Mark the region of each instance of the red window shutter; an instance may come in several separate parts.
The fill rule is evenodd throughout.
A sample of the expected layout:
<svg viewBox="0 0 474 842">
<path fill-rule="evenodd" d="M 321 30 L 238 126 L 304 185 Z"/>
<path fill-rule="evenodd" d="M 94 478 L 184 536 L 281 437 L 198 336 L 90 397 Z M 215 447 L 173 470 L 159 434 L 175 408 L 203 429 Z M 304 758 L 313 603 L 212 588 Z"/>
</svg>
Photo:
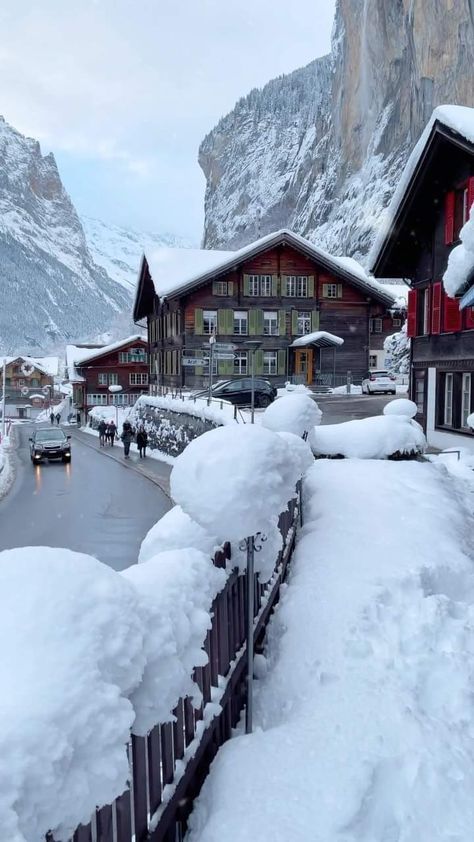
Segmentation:
<svg viewBox="0 0 474 842">
<path fill-rule="evenodd" d="M 468 307 L 464 310 L 465 314 L 465 325 L 466 329 L 474 329 L 474 307 Z"/>
<path fill-rule="evenodd" d="M 468 190 L 467 201 L 468 205 L 467 212 L 467 218 L 469 219 L 471 214 L 471 210 L 474 203 L 474 175 L 468 179 Z"/>
<path fill-rule="evenodd" d="M 413 289 L 408 292 L 407 330 L 407 337 L 413 337 L 417 335 L 417 303 L 418 291 Z"/>
<path fill-rule="evenodd" d="M 461 330 L 462 324 L 462 313 L 459 307 L 459 300 L 450 298 L 444 294 L 444 313 L 443 326 L 444 332 L 456 332 Z"/>
<path fill-rule="evenodd" d="M 455 201 L 455 191 L 449 191 L 445 197 L 445 244 L 448 245 L 454 241 L 454 223 Z"/>
<path fill-rule="evenodd" d="M 431 330 L 432 334 L 439 334 L 441 331 L 441 310 L 442 288 L 442 282 L 434 282 L 432 289 L 431 325 Z"/>
</svg>

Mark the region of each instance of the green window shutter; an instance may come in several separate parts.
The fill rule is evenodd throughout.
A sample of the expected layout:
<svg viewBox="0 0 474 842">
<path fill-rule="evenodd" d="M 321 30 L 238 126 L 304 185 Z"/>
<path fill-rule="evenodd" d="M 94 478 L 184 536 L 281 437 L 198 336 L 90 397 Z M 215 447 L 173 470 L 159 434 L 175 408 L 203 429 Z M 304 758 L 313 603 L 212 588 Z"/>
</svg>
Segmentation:
<svg viewBox="0 0 474 842">
<path fill-rule="evenodd" d="M 263 361 L 264 363 L 263 354 L 263 350 L 257 350 L 254 354 L 254 360 L 255 372 L 254 370 L 255 375 L 259 375 L 263 374 Z"/>
<path fill-rule="evenodd" d="M 320 317 L 319 311 L 315 310 L 313 310 L 311 314 L 311 327 L 312 331 L 318 331 L 319 329 Z"/>
<path fill-rule="evenodd" d="M 255 311 L 256 315 L 256 335 L 263 335 L 264 325 L 264 319 L 263 310 L 257 310 Z"/>
<path fill-rule="evenodd" d="M 278 276 L 276 275 L 272 275 L 272 297 L 278 297 Z"/>
<path fill-rule="evenodd" d="M 280 310 L 279 313 L 278 321 L 279 327 L 279 335 L 283 337 L 284 336 L 286 336 L 286 311 L 284 310 Z"/>
<path fill-rule="evenodd" d="M 248 329 L 249 335 L 257 335 L 257 311 L 250 309 L 248 315 Z"/>
<path fill-rule="evenodd" d="M 227 360 L 223 361 L 225 364 L 225 374 L 229 375 L 233 375 L 234 371 L 234 363 L 233 359 L 231 360 Z"/>
<path fill-rule="evenodd" d="M 243 278 L 243 295 L 248 297 L 249 293 L 249 275 L 244 273 Z"/>
<path fill-rule="evenodd" d="M 337 296 L 338 298 L 342 298 L 343 294 L 343 286 L 342 284 L 338 284 L 337 287 Z"/>
<path fill-rule="evenodd" d="M 308 276 L 308 297 L 313 299 L 314 295 L 314 276 Z"/>
<path fill-rule="evenodd" d="M 194 366 L 194 371 L 195 375 L 200 376 L 204 375 L 203 374 L 203 367 L 201 366 L 196 366 L 195 368 Z"/>
<path fill-rule="evenodd" d="M 234 292 L 234 284 L 231 280 L 229 283 L 228 281 L 228 288 L 227 286 L 228 294 L 229 296 L 233 296 Z"/>
<path fill-rule="evenodd" d="M 328 296 L 328 284 L 326 283 L 325 282 L 322 286 L 322 296 L 325 298 L 329 297 Z"/>
<path fill-rule="evenodd" d="M 231 308 L 230 309 L 226 310 L 227 321 L 226 319 L 226 328 L 225 333 L 228 335 L 233 335 L 234 327 L 234 312 Z"/>
<path fill-rule="evenodd" d="M 292 335 L 297 335 L 298 333 L 298 311 L 294 310 L 293 309 L 291 316 L 292 331 Z"/>
<path fill-rule="evenodd" d="M 286 350 L 278 350 L 277 361 L 277 367 L 278 375 L 286 375 Z"/>
<path fill-rule="evenodd" d="M 212 294 L 215 295 L 217 294 L 217 282 L 214 281 L 212 284 Z"/>
<path fill-rule="evenodd" d="M 219 335 L 226 335 L 227 331 L 227 310 L 223 309 L 219 309 L 217 312 L 217 331 Z"/>
<path fill-rule="evenodd" d="M 203 309 L 196 308 L 194 312 L 194 316 L 195 334 L 199 335 L 203 335 L 204 330 L 203 323 Z"/>
<path fill-rule="evenodd" d="M 287 297 L 287 277 L 283 275 L 281 277 L 281 296 L 283 297 Z"/>
</svg>

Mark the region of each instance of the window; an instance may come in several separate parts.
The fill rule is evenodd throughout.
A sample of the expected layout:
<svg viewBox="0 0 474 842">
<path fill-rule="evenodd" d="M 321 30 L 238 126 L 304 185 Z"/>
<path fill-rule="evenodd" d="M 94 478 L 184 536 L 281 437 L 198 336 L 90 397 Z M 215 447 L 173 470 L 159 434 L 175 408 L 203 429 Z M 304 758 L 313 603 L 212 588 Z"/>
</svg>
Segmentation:
<svg viewBox="0 0 474 842">
<path fill-rule="evenodd" d="M 289 297 L 308 297 L 308 276 L 286 276 L 286 295 Z"/>
<path fill-rule="evenodd" d="M 109 376 L 109 385 L 118 385 L 118 374 L 116 373 L 110 373 Z"/>
<path fill-rule="evenodd" d="M 122 363 L 145 362 L 147 361 L 146 350 L 142 348 L 132 348 L 126 352 L 119 352 L 119 362 Z"/>
<path fill-rule="evenodd" d="M 453 373 L 446 373 L 445 378 L 445 391 L 444 414 L 444 424 L 448 426 L 452 426 L 453 416 Z"/>
<path fill-rule="evenodd" d="M 392 323 L 393 323 L 393 327 L 401 327 L 401 319 L 399 318 L 393 318 Z"/>
<path fill-rule="evenodd" d="M 248 331 L 248 315 L 247 311 L 234 311 L 233 322 L 233 333 L 236 335 L 247 335 Z"/>
<path fill-rule="evenodd" d="M 338 298 L 338 285 L 334 283 L 323 284 L 323 297 L 332 298 Z"/>
<path fill-rule="evenodd" d="M 258 296 L 267 297 L 271 296 L 272 290 L 272 275 L 249 275 L 248 294 L 251 296 Z"/>
<path fill-rule="evenodd" d="M 264 351 L 263 356 L 263 371 L 265 375 L 273 375 L 277 374 L 277 351 Z"/>
<path fill-rule="evenodd" d="M 38 387 L 42 384 L 40 384 L 40 380 L 37 378 L 32 378 L 30 382 L 30 385 L 33 387 Z"/>
<path fill-rule="evenodd" d="M 370 332 L 375 334 L 379 334 L 382 333 L 383 327 L 383 322 L 382 318 L 375 318 L 371 319 L 370 328 Z"/>
<path fill-rule="evenodd" d="M 248 357 L 247 352 L 236 352 L 234 356 L 234 374 L 241 375 L 247 374 L 248 368 Z"/>
<path fill-rule="evenodd" d="M 415 393 L 414 398 L 417 408 L 417 413 L 423 416 L 424 412 L 425 381 L 425 374 L 416 372 L 415 375 Z"/>
<path fill-rule="evenodd" d="M 107 385 L 108 379 L 107 373 L 99 373 L 98 376 L 98 385 L 105 386 Z"/>
<path fill-rule="evenodd" d="M 203 333 L 209 335 L 215 334 L 217 330 L 217 310 L 203 310 Z"/>
<path fill-rule="evenodd" d="M 109 404 L 114 405 L 127 405 L 130 403 L 134 403 L 135 399 L 135 395 L 129 395 L 126 393 L 118 393 L 114 394 L 109 394 Z"/>
<path fill-rule="evenodd" d="M 87 394 L 87 406 L 103 405 L 107 405 L 108 393 L 103 393 L 101 394 Z"/>
<path fill-rule="evenodd" d="M 455 191 L 454 198 L 454 242 L 460 239 L 460 232 L 467 220 L 469 215 L 468 198 L 468 188 L 465 187 Z"/>
<path fill-rule="evenodd" d="M 213 294 L 217 296 L 224 296 L 228 295 L 228 282 L 224 281 L 215 281 L 213 284 Z"/>
<path fill-rule="evenodd" d="M 430 292 L 429 288 L 422 290 L 420 294 L 421 298 L 421 334 L 426 335 L 430 333 L 429 316 L 430 313 L 429 308 L 429 298 Z"/>
<path fill-rule="evenodd" d="M 129 376 L 129 381 L 130 385 L 148 385 L 148 373 L 135 373 L 131 372 Z"/>
<path fill-rule="evenodd" d="M 311 332 L 311 313 L 308 311 L 299 311 L 297 318 L 297 332 L 300 336 Z"/>
<path fill-rule="evenodd" d="M 270 311 L 264 311 L 263 316 L 263 331 L 264 335 L 268 335 L 273 336 L 279 335 L 278 318 L 278 313 Z"/>
<path fill-rule="evenodd" d="M 377 355 L 371 355 L 373 354 L 369 355 L 369 368 L 372 369 L 376 369 L 377 367 Z"/>
<path fill-rule="evenodd" d="M 471 406 L 471 373 L 463 373 L 462 378 L 462 415 L 461 413 L 462 420 L 461 424 L 463 428 L 468 428 L 467 419 L 471 412 L 470 408 Z"/>
</svg>

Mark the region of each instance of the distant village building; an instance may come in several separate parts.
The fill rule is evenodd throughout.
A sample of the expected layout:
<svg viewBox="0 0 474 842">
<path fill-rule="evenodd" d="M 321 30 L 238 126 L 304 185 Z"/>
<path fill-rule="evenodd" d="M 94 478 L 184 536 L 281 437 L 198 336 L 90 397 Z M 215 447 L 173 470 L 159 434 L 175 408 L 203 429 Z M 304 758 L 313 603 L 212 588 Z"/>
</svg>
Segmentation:
<svg viewBox="0 0 474 842">
<path fill-rule="evenodd" d="M 59 360 L 58 356 L 40 357 L 33 357 L 20 355 L 3 358 L 0 351 L 0 392 L 1 394 L 3 360 L 6 360 L 5 417 L 15 419 L 33 419 L 54 400 L 54 383 L 59 371 Z"/>
<path fill-rule="evenodd" d="M 379 277 L 402 277 L 410 280 L 407 327 L 411 343 L 411 393 L 418 406 L 418 418 L 426 430 L 429 443 L 437 447 L 463 446 L 472 435 L 466 420 L 474 409 L 474 227 L 471 227 L 471 253 L 460 243 L 462 229 L 474 213 L 474 109 L 455 106 L 442 106 L 437 108 L 420 141 L 414 149 L 388 212 L 388 223 L 374 247 L 371 262 L 374 274 Z"/>
<path fill-rule="evenodd" d="M 346 382 L 348 371 L 359 382 L 378 359 L 371 349 L 371 340 L 382 351 L 384 337 L 398 329 L 400 313 L 394 310 L 395 298 L 383 285 L 369 278 L 357 262 L 348 258 L 334 258 L 297 234 L 284 230 L 266 236 L 236 252 L 167 249 L 145 254 L 140 271 L 134 308 L 135 322 L 147 319 L 151 383 L 153 387 L 197 387 L 208 382 L 209 338 L 214 337 L 220 346 L 228 346 L 214 356 L 213 375 L 221 379 L 236 378 L 250 373 L 252 351 L 249 342 L 259 343 L 255 354 L 255 373 L 280 384 L 289 378 L 306 384 L 332 385 Z"/>
<path fill-rule="evenodd" d="M 140 395 L 148 393 L 149 381 L 147 342 L 141 335 L 137 334 L 105 346 L 77 345 L 68 345 L 66 349 L 66 378 L 73 388 L 73 405 L 84 421 L 89 410 L 94 406 L 116 405 L 121 406 L 133 405 Z"/>
</svg>

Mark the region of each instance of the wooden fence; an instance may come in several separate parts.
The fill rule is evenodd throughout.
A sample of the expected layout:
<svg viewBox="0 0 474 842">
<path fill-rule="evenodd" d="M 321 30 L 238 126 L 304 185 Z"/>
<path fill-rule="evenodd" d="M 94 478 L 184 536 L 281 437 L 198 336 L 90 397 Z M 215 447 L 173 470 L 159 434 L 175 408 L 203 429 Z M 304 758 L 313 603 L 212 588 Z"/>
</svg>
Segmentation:
<svg viewBox="0 0 474 842">
<path fill-rule="evenodd" d="M 205 649 L 209 658 L 209 665 L 195 669 L 195 679 L 202 691 L 203 701 L 199 709 L 194 709 L 189 698 L 180 699 L 174 711 L 176 722 L 156 725 L 147 737 L 131 737 L 129 756 L 131 772 L 130 788 L 113 803 L 98 809 L 90 824 L 77 829 L 71 842 L 181 842 L 184 838 L 189 814 L 219 747 L 228 740 L 239 719 L 245 703 L 246 689 L 246 576 L 233 571 L 223 590 L 217 595 L 212 607 L 212 627 L 206 636 Z M 255 598 L 254 647 L 258 650 L 264 639 L 266 625 L 279 598 L 280 586 L 286 575 L 287 567 L 293 550 L 299 507 L 296 497 L 280 517 L 279 524 L 284 543 L 271 580 L 262 586 L 255 575 Z M 225 567 L 230 555 L 230 544 L 215 556 L 214 562 L 217 567 Z M 46 842 L 55 842 L 49 834 Z"/>
</svg>

